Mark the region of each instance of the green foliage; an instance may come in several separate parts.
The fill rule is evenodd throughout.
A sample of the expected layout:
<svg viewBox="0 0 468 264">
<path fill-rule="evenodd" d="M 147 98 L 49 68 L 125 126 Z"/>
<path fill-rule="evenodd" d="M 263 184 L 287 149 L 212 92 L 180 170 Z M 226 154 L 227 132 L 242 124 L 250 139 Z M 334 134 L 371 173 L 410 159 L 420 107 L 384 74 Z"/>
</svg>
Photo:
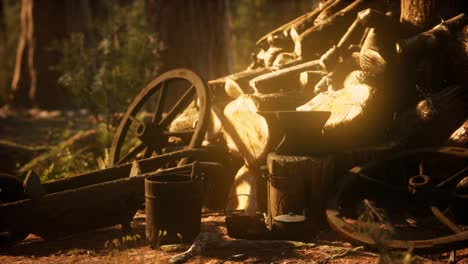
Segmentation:
<svg viewBox="0 0 468 264">
<path fill-rule="evenodd" d="M 165 230 L 158 230 L 158 234 L 157 239 L 154 245 L 154 248 L 159 249 L 161 247 L 163 239 L 167 236 L 167 231 Z"/>
<path fill-rule="evenodd" d="M 136 234 L 134 235 L 126 235 L 120 238 L 116 238 L 105 242 L 104 247 L 105 249 L 113 251 L 120 251 L 137 246 L 141 245 L 142 244 L 142 240 L 140 235 Z"/>
<path fill-rule="evenodd" d="M 91 171 L 103 169 L 107 167 L 108 155 L 108 148 L 112 138 L 112 134 L 108 129 L 106 124 L 99 122 L 96 126 L 96 132 L 93 136 L 91 142 L 84 142 L 84 145 L 79 143 L 59 149 L 60 145 L 51 148 L 51 155 L 45 160 L 35 163 L 33 168 L 40 176 L 41 182 L 46 182 L 63 178 Z M 52 142 L 63 142 L 72 136 L 80 133 L 76 127 L 54 129 L 49 137 Z"/>
<path fill-rule="evenodd" d="M 387 242 L 395 235 L 395 231 L 385 211 L 375 206 L 375 205 L 371 200 L 363 199 L 363 210 L 361 214 L 358 218 L 357 227 L 356 231 L 367 234 L 374 241 L 379 252 L 379 263 L 397 263 L 408 264 L 415 263 L 418 258 L 418 256 L 413 255 L 411 248 L 406 252 L 392 251 L 387 246 Z"/>
<path fill-rule="evenodd" d="M 91 30 L 96 34 L 91 38 L 86 36 L 82 33 L 72 33 L 69 38 L 63 41 L 54 43 L 52 48 L 58 50 L 62 55 L 61 61 L 53 68 L 61 73 L 58 83 L 70 90 L 73 95 L 76 106 L 88 108 L 96 116 L 104 114 L 109 122 L 111 114 L 124 111 L 137 93 L 148 81 L 153 74 L 156 64 L 156 50 L 157 42 L 146 19 L 145 0 L 136 0 L 128 5 L 122 5 L 112 1 L 103 1 L 107 16 L 97 18 L 92 24 L 97 26 Z M 97 39 L 97 41 L 90 41 L 90 39 Z"/>
</svg>

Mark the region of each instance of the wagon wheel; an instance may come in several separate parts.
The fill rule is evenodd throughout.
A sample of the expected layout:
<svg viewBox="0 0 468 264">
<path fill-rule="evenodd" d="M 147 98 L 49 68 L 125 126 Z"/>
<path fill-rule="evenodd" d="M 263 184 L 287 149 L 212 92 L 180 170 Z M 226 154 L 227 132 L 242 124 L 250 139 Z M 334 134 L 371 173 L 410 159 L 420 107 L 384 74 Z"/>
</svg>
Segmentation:
<svg viewBox="0 0 468 264">
<path fill-rule="evenodd" d="M 210 102 L 209 91 L 199 76 L 187 69 L 175 69 L 162 74 L 154 79 L 136 96 L 123 117 L 116 131 L 109 154 L 109 164 L 113 166 L 131 161 L 131 160 L 145 158 L 186 148 L 200 147 L 206 131 L 209 116 Z M 190 118 L 196 117 L 196 121 Z"/>
<path fill-rule="evenodd" d="M 444 176 L 436 177 L 424 172 L 422 165 L 416 174 L 406 171 L 408 177 L 398 180 L 368 174 L 366 173 L 386 162 L 395 162 L 384 170 L 395 170 L 396 159 L 406 156 L 398 154 L 383 161 L 371 162 L 359 167 L 354 167 L 339 185 L 338 190 L 329 200 L 326 214 L 328 222 L 333 229 L 353 242 L 373 247 L 385 246 L 389 248 L 407 250 L 412 249 L 416 252 L 433 252 L 466 247 L 468 240 L 468 224 L 465 213 L 468 207 L 468 194 L 459 191 L 460 182 L 468 176 L 468 149 L 456 148 L 444 148 L 433 151 L 435 153 L 455 157 L 457 166 Z M 362 203 L 366 209 L 367 213 L 357 212 L 353 206 Z M 433 169 L 448 160 L 437 155 L 440 163 L 432 164 Z M 416 151 L 411 154 L 426 155 L 432 151 Z M 404 170 L 395 175 L 404 175 Z M 382 174 L 386 173 L 381 169 Z"/>
<path fill-rule="evenodd" d="M 21 180 L 13 176 L 5 174 L 0 174 L 0 205 L 3 203 L 8 203 L 24 199 L 26 198 Z M 6 247 L 12 245 L 21 241 L 27 237 L 29 233 L 25 232 L 12 231 L 7 228 L 0 227 L 0 247 Z"/>
</svg>

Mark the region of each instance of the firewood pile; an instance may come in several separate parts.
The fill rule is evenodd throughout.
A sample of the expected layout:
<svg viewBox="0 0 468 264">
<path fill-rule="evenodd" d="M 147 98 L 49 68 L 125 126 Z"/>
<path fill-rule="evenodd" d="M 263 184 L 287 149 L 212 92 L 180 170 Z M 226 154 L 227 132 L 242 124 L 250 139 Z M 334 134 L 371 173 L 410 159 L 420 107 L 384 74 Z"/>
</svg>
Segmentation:
<svg viewBox="0 0 468 264">
<path fill-rule="evenodd" d="M 323 2 L 311 12 L 305 14 L 265 35 L 256 44 L 257 49 L 252 55 L 252 62 L 246 70 L 209 82 L 214 98 L 213 111 L 223 127 L 215 125 L 224 134 L 230 149 L 243 157 L 245 163 L 236 176 L 236 184 L 249 186 L 242 191 L 237 190 L 236 194 L 254 192 L 260 169 L 268 153 L 274 151 L 281 133 L 256 112 L 265 110 L 318 111 L 330 111 L 331 115 L 324 127 L 320 151 L 324 153 L 340 153 L 363 147 L 390 143 L 406 147 L 450 144 L 464 147 L 468 145 L 466 128 L 468 113 L 468 15 L 452 10 L 446 12 L 444 21 L 438 10 L 432 6 L 436 1 L 415 1 L 409 0 L 395 1 L 369 0 L 329 0 Z"/>
</svg>

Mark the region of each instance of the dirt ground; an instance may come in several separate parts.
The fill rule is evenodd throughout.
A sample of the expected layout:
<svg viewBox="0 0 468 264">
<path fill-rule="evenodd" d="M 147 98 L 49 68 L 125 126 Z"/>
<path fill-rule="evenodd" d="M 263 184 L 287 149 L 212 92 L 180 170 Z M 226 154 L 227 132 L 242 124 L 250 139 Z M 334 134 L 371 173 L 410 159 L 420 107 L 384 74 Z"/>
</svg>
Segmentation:
<svg viewBox="0 0 468 264">
<path fill-rule="evenodd" d="M 113 246 L 115 241 L 122 241 L 124 235 L 118 226 L 76 234 L 50 241 L 46 241 L 39 237 L 30 235 L 21 243 L 9 248 L 0 249 L 0 263 L 45 263 L 49 264 L 60 263 L 167 263 L 170 258 L 188 248 L 187 246 L 175 250 L 156 250 L 149 247 L 144 240 L 145 226 L 145 216 L 143 211 L 139 211 L 135 217 L 132 224 L 134 235 L 134 240 L 122 243 L 118 246 Z M 321 233 L 310 243 L 305 246 L 292 248 L 287 246 L 266 245 L 253 247 L 249 246 L 241 246 L 219 249 L 207 247 L 203 254 L 190 259 L 188 263 L 358 263 L 379 263 L 378 254 L 346 242 L 331 230 L 326 230 Z M 73 124 L 78 129 L 89 129 L 93 127 L 92 123 L 87 122 L 87 118 L 76 113 L 30 113 L 26 112 L 22 114 L 12 113 L 0 113 L 0 136 L 1 140 L 15 141 L 20 144 L 33 145 L 43 145 L 51 142 L 45 137 L 52 126 L 56 128 L 65 125 L 73 120 L 84 120 L 84 124 Z M 223 215 L 219 213 L 211 213 L 203 215 L 202 222 L 202 232 L 208 232 L 216 235 L 223 241 L 233 241 L 228 237 Z M 424 256 L 415 256 L 416 263 L 448 263 L 449 253 Z M 456 252 L 458 263 L 468 263 L 468 246 L 464 249 Z M 403 261 L 406 252 L 400 252 L 393 260 L 397 263 Z"/>
<path fill-rule="evenodd" d="M 132 224 L 134 233 L 141 236 L 135 241 L 125 244 L 120 248 L 112 248 L 108 246 L 109 242 L 124 237 L 118 226 L 77 234 L 51 241 L 46 241 L 39 237 L 31 235 L 23 242 L 13 247 L 0 250 L 0 263 L 42 263 L 46 264 L 59 263 L 130 263 L 134 264 L 143 263 L 167 263 L 170 258 L 188 247 L 184 247 L 175 251 L 165 250 L 155 250 L 146 245 L 144 238 L 145 227 L 144 222 L 145 216 L 143 211 L 139 211 L 135 217 Z M 203 255 L 192 258 L 187 263 L 308 263 L 379 263 L 378 254 L 359 248 L 354 251 L 357 247 L 343 241 L 331 231 L 324 231 L 311 243 L 299 248 L 292 248 L 277 246 L 246 247 L 238 246 L 234 248 L 212 249 L 207 247 Z M 234 240 L 227 236 L 227 232 L 223 216 L 219 214 L 211 214 L 203 216 L 202 223 L 202 232 L 208 232 L 216 234 L 223 241 Z M 449 253 L 416 257 L 418 263 L 448 263 Z M 468 249 L 457 251 L 458 263 L 468 263 Z M 395 258 L 395 262 L 404 258 L 404 253 Z"/>
</svg>

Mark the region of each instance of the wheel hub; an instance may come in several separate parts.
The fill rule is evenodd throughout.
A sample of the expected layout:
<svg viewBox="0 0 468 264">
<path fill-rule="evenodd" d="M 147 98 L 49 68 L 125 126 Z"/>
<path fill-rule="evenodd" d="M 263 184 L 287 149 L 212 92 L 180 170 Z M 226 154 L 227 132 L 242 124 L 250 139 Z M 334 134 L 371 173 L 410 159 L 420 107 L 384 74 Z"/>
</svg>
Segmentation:
<svg viewBox="0 0 468 264">
<path fill-rule="evenodd" d="M 164 131 L 158 124 L 154 123 L 140 123 L 137 128 L 136 131 L 137 137 L 142 141 L 144 145 L 153 149 L 157 149 L 157 147 L 161 145 L 161 142 L 163 142 L 167 141 L 167 137 L 164 135 L 163 131 Z"/>
<path fill-rule="evenodd" d="M 408 186 L 409 190 L 412 194 L 416 194 L 417 192 L 421 192 L 421 191 L 425 192 L 429 191 L 431 186 L 430 182 L 430 177 L 426 175 L 417 175 L 410 177 L 408 181 Z"/>
</svg>

